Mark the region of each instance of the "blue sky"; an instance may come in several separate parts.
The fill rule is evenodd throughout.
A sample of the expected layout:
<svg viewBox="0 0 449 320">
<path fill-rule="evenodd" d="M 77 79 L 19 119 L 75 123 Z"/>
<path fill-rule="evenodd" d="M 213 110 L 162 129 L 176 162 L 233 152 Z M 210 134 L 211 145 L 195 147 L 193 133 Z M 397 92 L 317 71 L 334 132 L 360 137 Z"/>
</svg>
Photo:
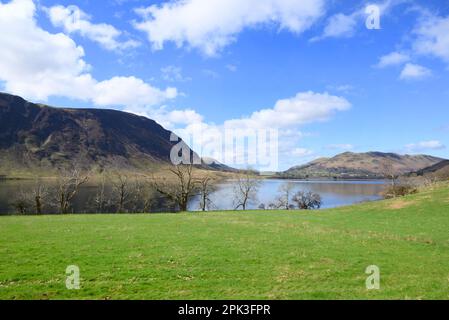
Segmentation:
<svg viewBox="0 0 449 320">
<path fill-rule="evenodd" d="M 22 0 L 2 1 L 0 8 L 0 27 L 10 32 L 0 34 L 0 44 L 4 52 L 0 54 L 0 80 L 4 91 L 22 95 L 28 99 L 59 106 L 113 108 L 132 112 L 150 117 L 183 136 L 203 127 L 213 129 L 231 124 L 238 127 L 274 127 L 280 131 L 280 169 L 344 151 L 389 151 L 403 153 L 424 153 L 449 158 L 449 37 L 449 7 L 446 1 L 393 1 L 256 0 L 237 1 L 233 0 L 142 1 L 132 0 L 78 1 Z M 370 3 L 380 7 L 381 29 L 367 29 L 365 23 L 368 16 L 365 9 Z"/>
</svg>

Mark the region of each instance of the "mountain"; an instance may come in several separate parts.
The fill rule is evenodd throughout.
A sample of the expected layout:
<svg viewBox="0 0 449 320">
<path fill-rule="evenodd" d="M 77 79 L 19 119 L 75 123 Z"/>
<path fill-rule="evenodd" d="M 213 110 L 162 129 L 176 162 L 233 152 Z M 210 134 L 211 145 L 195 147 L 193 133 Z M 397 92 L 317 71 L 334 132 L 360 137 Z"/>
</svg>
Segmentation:
<svg viewBox="0 0 449 320">
<path fill-rule="evenodd" d="M 165 129 L 154 121 L 147 118 L 128 113 L 113 110 L 56 108 L 40 104 L 30 103 L 17 96 L 0 93 L 0 168 L 4 171 L 13 170 L 47 170 L 66 166 L 71 162 L 76 161 L 86 167 L 94 167 L 117 166 L 125 168 L 143 169 L 156 164 L 170 164 L 170 152 L 175 142 L 170 141 L 171 132 Z"/>
<path fill-rule="evenodd" d="M 440 180 L 445 180 L 449 179 L 449 160 L 444 160 L 440 162 L 438 162 L 438 163 L 412 173 L 412 175 L 423 176 L 432 177 L 436 178 Z"/>
<path fill-rule="evenodd" d="M 293 167 L 280 174 L 283 177 L 306 178 L 366 178 L 384 178 L 386 170 L 392 171 L 398 175 L 416 171 L 437 164 L 444 159 L 426 155 L 402 155 L 391 153 L 372 152 L 364 153 L 358 153 L 346 152 L 331 158 L 321 158 L 304 165 Z"/>
</svg>

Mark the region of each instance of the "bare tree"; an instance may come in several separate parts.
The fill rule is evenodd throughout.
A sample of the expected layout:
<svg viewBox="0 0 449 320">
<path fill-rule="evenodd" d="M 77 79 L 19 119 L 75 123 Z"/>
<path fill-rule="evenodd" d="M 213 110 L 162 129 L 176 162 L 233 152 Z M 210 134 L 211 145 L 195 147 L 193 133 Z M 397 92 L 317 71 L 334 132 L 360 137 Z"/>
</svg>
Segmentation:
<svg viewBox="0 0 449 320">
<path fill-rule="evenodd" d="M 290 200 L 293 193 L 294 187 L 295 189 L 295 184 L 291 182 L 284 182 L 279 188 L 280 195 L 277 199 L 277 207 L 282 209 L 289 210 L 291 209 L 291 205 Z"/>
<path fill-rule="evenodd" d="M 18 214 L 22 215 L 26 215 L 29 211 L 32 202 L 30 203 L 29 193 L 22 190 L 21 190 L 15 194 L 12 198 L 12 200 L 9 204 L 16 210 Z"/>
<path fill-rule="evenodd" d="M 130 200 L 129 202 L 131 207 L 131 211 L 137 213 L 141 212 L 142 213 L 149 213 L 154 202 L 154 190 L 149 182 L 142 177 L 136 176 L 132 182 L 130 186 Z"/>
<path fill-rule="evenodd" d="M 253 202 L 257 200 L 257 194 L 261 184 L 260 180 L 257 179 L 252 172 L 248 170 L 245 173 L 240 175 L 236 181 L 234 187 L 234 200 L 236 205 L 235 210 L 242 208 L 242 210 L 246 210 L 249 203 Z"/>
<path fill-rule="evenodd" d="M 277 205 L 274 203 L 269 203 L 267 207 L 268 210 L 273 210 L 277 209 Z"/>
<path fill-rule="evenodd" d="M 43 208 L 49 194 L 47 189 L 42 182 L 41 178 L 36 178 L 35 182 L 31 188 L 22 189 L 14 195 L 11 203 L 14 208 L 21 214 L 36 214 L 38 215 L 43 213 Z"/>
<path fill-rule="evenodd" d="M 115 208 L 117 213 L 123 213 L 126 211 L 126 207 L 132 199 L 133 193 L 132 189 L 133 189 L 131 178 L 126 174 L 120 171 L 116 171 L 111 174 L 110 179 L 111 184 L 112 188 L 112 202 Z"/>
<path fill-rule="evenodd" d="M 215 187 L 216 181 L 210 176 L 208 175 L 200 179 L 198 179 L 199 188 L 200 200 L 200 208 L 203 212 L 209 210 L 213 205 L 212 200 L 211 202 L 210 195 L 215 191 L 216 187 L 216 185 Z"/>
<path fill-rule="evenodd" d="M 314 193 L 310 191 L 304 192 L 306 191 L 298 191 L 294 196 L 292 199 L 297 205 L 298 209 L 305 210 L 318 209 L 321 207 L 322 203 L 321 196 L 318 194 Z"/>
<path fill-rule="evenodd" d="M 107 179 L 104 173 L 104 171 L 100 177 L 100 181 L 96 188 L 96 192 L 94 196 L 90 202 L 91 202 L 91 206 L 90 207 L 97 213 L 106 213 L 110 204 L 110 200 L 108 196 L 106 191 Z"/>
<path fill-rule="evenodd" d="M 44 209 L 45 202 L 49 194 L 48 189 L 43 183 L 41 178 L 35 178 L 35 183 L 32 190 L 31 191 L 31 195 L 33 202 L 34 212 L 39 215 L 43 213 L 43 207 Z"/>
<path fill-rule="evenodd" d="M 72 205 L 72 201 L 77 194 L 81 186 L 85 184 L 89 179 L 89 173 L 83 173 L 79 168 L 75 168 L 70 170 L 61 170 L 57 178 L 56 185 L 53 196 L 54 196 L 53 203 L 57 207 L 60 214 L 64 214 L 68 213 Z"/>
<path fill-rule="evenodd" d="M 188 165 L 177 165 L 169 169 L 169 171 L 174 179 L 173 181 L 169 181 L 166 179 L 159 180 L 152 176 L 152 184 L 155 190 L 166 197 L 171 201 L 172 201 L 178 206 L 180 211 L 187 211 L 189 201 L 195 194 L 195 189 L 198 181 L 194 176 L 194 168 L 192 164 Z"/>
<path fill-rule="evenodd" d="M 382 162 L 381 166 L 381 170 L 384 178 L 390 180 L 393 187 L 396 185 L 396 180 L 398 176 L 394 168 L 394 164 L 392 160 L 390 159 L 386 159 Z"/>
</svg>

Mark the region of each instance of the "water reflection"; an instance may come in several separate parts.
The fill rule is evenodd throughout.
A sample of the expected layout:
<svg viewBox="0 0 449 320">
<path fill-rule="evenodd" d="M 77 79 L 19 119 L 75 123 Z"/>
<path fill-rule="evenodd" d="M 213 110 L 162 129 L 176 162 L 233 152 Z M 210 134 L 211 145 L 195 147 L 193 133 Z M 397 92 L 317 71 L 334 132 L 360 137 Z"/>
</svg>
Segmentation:
<svg viewBox="0 0 449 320">
<path fill-rule="evenodd" d="M 295 190 L 311 191 L 321 195 L 323 203 L 322 208 L 329 208 L 353 204 L 360 202 L 378 200 L 382 198 L 380 194 L 383 190 L 385 185 L 383 181 L 314 181 L 292 180 L 263 180 L 261 187 L 258 193 L 258 200 L 250 204 L 248 209 L 257 209 L 261 203 L 267 205 L 271 202 L 275 202 L 279 188 L 283 183 L 290 182 L 295 185 Z M 219 185 L 218 190 L 211 195 L 211 199 L 216 210 L 229 210 L 234 209 L 233 184 L 232 180 Z M 188 208 L 193 211 L 199 209 L 199 199 L 194 199 Z"/>
<path fill-rule="evenodd" d="M 384 187 L 384 181 L 314 181 L 292 180 L 263 180 L 258 195 L 258 201 L 249 204 L 248 209 L 257 209 L 261 203 L 267 205 L 274 201 L 278 195 L 278 190 L 281 185 L 288 181 L 294 184 L 296 190 L 312 191 L 321 195 L 323 203 L 322 208 L 329 208 L 353 204 L 359 202 L 376 200 L 381 199 L 380 194 Z M 15 195 L 22 191 L 33 188 L 34 181 L 18 181 L 7 180 L 5 181 L 0 181 L 0 214 L 12 213 L 14 210 L 11 206 L 11 202 Z M 217 210 L 230 210 L 234 209 L 233 181 L 228 181 L 217 185 L 217 191 L 212 194 L 210 198 L 213 204 L 213 208 Z M 78 213 L 93 212 L 89 204 L 97 191 L 97 186 L 93 185 L 85 185 L 79 191 L 73 205 L 73 211 Z M 162 197 L 155 199 L 150 212 L 162 212 L 173 211 L 174 208 L 165 202 Z M 200 210 L 199 197 L 194 197 L 189 205 L 189 210 L 194 211 Z"/>
</svg>

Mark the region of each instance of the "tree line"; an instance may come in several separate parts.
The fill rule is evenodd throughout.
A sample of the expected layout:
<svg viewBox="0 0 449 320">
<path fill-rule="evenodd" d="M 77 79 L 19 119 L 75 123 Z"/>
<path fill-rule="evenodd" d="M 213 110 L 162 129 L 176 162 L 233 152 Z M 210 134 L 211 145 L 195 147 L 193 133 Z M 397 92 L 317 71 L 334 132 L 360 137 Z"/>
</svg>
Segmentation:
<svg viewBox="0 0 449 320">
<path fill-rule="evenodd" d="M 168 168 L 168 173 L 161 177 L 145 174 L 132 174 L 117 170 L 104 170 L 101 174 L 94 177 L 92 173 L 75 168 L 60 170 L 55 179 L 50 181 L 37 177 L 29 190 L 21 190 L 12 197 L 11 205 L 18 214 L 42 214 L 55 213 L 62 214 L 75 213 L 75 201 L 83 187 L 89 188 L 89 195 L 85 203 L 83 212 L 90 213 L 145 213 L 166 211 L 171 212 L 188 211 L 190 202 L 194 198 L 199 199 L 198 207 L 192 210 L 209 211 L 216 209 L 211 197 L 212 193 L 217 190 L 217 186 L 220 181 L 215 173 L 202 170 L 198 170 L 194 165 L 179 165 Z M 296 209 L 320 209 L 322 202 L 321 197 L 315 193 L 303 191 L 295 191 L 294 183 L 286 182 L 279 189 L 279 194 L 275 201 L 266 205 L 261 203 L 258 209 L 283 209 L 287 210 Z M 256 205 L 261 181 L 254 171 L 246 170 L 238 173 L 233 181 L 234 210 L 246 210 L 252 205 Z"/>
</svg>

